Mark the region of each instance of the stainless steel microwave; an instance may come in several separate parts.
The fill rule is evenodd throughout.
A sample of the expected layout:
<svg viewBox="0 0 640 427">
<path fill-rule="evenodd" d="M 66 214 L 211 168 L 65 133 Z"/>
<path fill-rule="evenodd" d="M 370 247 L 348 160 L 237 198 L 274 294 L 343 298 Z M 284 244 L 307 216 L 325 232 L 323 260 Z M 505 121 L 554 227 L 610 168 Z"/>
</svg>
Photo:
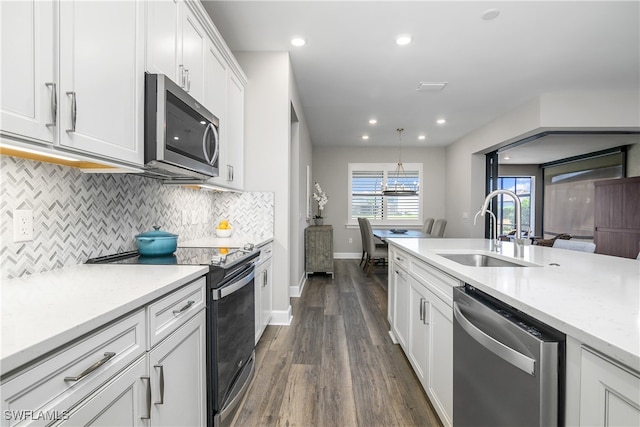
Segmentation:
<svg viewBox="0 0 640 427">
<path fill-rule="evenodd" d="M 206 179 L 217 176 L 219 172 L 220 143 L 219 136 L 219 119 L 164 74 L 147 74 L 145 76 L 145 121 L 144 125 L 145 141 L 145 168 L 152 174 L 167 178 L 186 178 Z"/>
</svg>

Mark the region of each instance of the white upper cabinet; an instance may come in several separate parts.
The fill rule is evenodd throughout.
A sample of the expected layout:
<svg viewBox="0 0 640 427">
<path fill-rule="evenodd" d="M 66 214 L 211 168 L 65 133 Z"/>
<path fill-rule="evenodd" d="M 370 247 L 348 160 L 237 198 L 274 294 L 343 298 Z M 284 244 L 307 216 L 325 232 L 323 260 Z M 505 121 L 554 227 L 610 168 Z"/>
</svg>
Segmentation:
<svg viewBox="0 0 640 427">
<path fill-rule="evenodd" d="M 54 2 L 33 1 L 0 1 L 1 31 L 1 46 L 2 58 L 1 62 L 0 113 L 0 124 L 2 133 L 48 143 L 54 143 L 57 130 L 55 124 L 56 120 L 57 98 L 54 53 L 56 42 L 54 35 Z"/>
<path fill-rule="evenodd" d="M 197 100 L 204 104 L 204 61 L 207 44 L 207 36 L 203 26 L 189 7 L 185 5 L 181 9 L 181 37 L 179 37 L 179 57 L 181 60 L 179 64 L 178 84 Z"/>
<path fill-rule="evenodd" d="M 62 146 L 139 164 L 143 163 L 144 37 L 144 2 L 80 1 L 63 1 L 59 3 L 60 9 L 60 102 L 59 133 Z"/>
<path fill-rule="evenodd" d="M 177 0 L 156 0 L 146 2 L 147 8 L 147 21 L 146 69 L 149 73 L 156 74 L 163 74 L 173 81 L 178 83 L 178 69 L 179 61 L 178 57 L 179 11 L 179 4 Z"/>
<path fill-rule="evenodd" d="M 227 87 L 227 118 L 225 127 L 226 131 L 226 142 L 225 144 L 226 152 L 220 174 L 226 178 L 228 187 L 240 190 L 243 188 L 244 142 L 244 85 L 230 72 Z"/>
<path fill-rule="evenodd" d="M 228 65 L 212 41 L 208 40 L 204 61 L 204 95 L 203 102 L 204 106 L 218 118 L 222 125 L 226 120 L 227 96 L 227 81 Z"/>
</svg>

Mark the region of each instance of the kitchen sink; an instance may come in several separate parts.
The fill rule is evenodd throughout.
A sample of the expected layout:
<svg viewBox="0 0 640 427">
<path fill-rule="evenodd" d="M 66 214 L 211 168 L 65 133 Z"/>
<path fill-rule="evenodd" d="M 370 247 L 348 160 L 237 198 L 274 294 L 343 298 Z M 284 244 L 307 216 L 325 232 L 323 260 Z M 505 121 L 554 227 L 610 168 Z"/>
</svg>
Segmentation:
<svg viewBox="0 0 640 427">
<path fill-rule="evenodd" d="M 469 253 L 461 254 L 458 253 L 454 254 L 438 254 L 438 255 L 463 265 L 478 267 L 526 267 L 527 265 L 520 264 L 484 254 L 473 254 Z"/>
</svg>

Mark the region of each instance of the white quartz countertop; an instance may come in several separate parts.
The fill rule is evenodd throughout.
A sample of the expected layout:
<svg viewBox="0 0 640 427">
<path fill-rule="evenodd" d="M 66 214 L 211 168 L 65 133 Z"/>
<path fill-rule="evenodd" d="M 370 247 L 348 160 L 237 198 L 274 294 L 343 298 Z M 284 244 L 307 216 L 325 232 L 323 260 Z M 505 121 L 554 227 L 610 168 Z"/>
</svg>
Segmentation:
<svg viewBox="0 0 640 427">
<path fill-rule="evenodd" d="M 485 239 L 434 239 L 390 238 L 389 243 L 407 251 L 443 271 L 495 297 L 634 369 L 640 372 L 640 261 L 623 258 L 540 246 L 525 246 L 524 258 L 513 258 L 513 243 L 503 242 L 500 253 L 490 252 L 490 241 Z M 484 253 L 517 262 L 536 265 L 528 267 L 473 267 L 463 265 L 438 255 L 446 253 Z"/>
<path fill-rule="evenodd" d="M 227 238 L 221 238 L 213 236 L 182 242 L 178 240 L 178 247 L 189 248 L 242 248 L 247 244 L 253 244 L 257 247 L 269 242 L 273 240 L 273 237 L 256 236 L 246 235 L 233 235 Z"/>
<path fill-rule="evenodd" d="M 137 309 L 209 272 L 207 266 L 83 264 L 3 281 L 0 288 L 1 304 L 1 320 L 0 367 L 3 374 L 34 360 L 58 347 L 132 311 Z"/>
</svg>

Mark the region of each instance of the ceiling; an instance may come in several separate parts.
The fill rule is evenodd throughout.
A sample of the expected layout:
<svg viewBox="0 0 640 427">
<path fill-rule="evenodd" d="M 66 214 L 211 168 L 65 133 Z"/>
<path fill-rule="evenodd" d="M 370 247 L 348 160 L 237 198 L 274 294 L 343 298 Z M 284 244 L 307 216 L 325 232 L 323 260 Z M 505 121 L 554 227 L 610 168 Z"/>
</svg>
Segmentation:
<svg viewBox="0 0 640 427">
<path fill-rule="evenodd" d="M 317 146 L 398 146 L 397 127 L 403 127 L 402 145 L 431 147 L 447 145 L 544 92 L 640 90 L 640 1 L 514 1 L 508 2 L 488 1 L 226 1 L 204 0 L 203 4 L 232 51 L 289 51 L 304 114 L 308 123 L 313 144 Z M 441 91 L 416 91 L 420 82 L 447 82 Z M 405 46 L 397 46 L 395 36 L 410 33 L 413 42 Z M 297 34 L 308 40 L 304 47 L 293 47 L 289 41 Z M 483 12 L 497 8 L 500 14 L 493 20 L 483 20 Z M 441 126 L 435 122 L 444 117 L 447 122 Z M 375 126 L 367 122 L 372 118 L 379 120 Z M 418 140 L 419 134 L 426 135 L 426 140 Z"/>
</svg>

